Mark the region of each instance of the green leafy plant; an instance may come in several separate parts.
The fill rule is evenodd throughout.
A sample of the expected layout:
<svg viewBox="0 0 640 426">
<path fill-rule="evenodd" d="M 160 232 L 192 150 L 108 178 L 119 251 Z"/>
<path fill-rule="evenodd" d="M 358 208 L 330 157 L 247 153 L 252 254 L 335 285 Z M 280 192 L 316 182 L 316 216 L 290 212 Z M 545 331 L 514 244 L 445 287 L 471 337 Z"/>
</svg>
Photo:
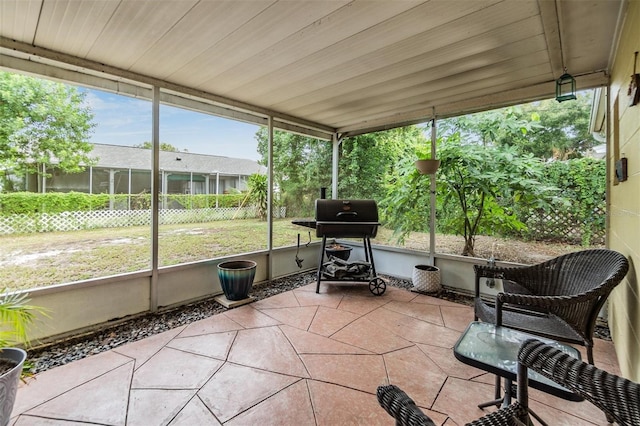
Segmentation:
<svg viewBox="0 0 640 426">
<path fill-rule="evenodd" d="M 267 211 L 268 181 L 266 175 L 256 174 L 249 175 L 248 186 L 250 190 L 250 194 L 251 200 L 257 209 L 258 215 L 262 220 L 266 220 L 267 216 Z"/>
<path fill-rule="evenodd" d="M 20 345 L 29 346 L 30 341 L 27 334 L 29 326 L 34 322 L 36 313 L 46 314 L 44 309 L 29 304 L 30 300 L 27 293 L 13 293 L 6 288 L 0 296 L 0 348 L 9 346 Z"/>
</svg>

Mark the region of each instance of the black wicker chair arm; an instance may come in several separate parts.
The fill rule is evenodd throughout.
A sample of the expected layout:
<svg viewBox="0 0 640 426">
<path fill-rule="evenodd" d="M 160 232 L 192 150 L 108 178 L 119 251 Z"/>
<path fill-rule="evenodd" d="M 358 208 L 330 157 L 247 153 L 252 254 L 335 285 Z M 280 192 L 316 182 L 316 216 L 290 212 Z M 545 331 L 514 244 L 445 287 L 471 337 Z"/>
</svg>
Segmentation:
<svg viewBox="0 0 640 426">
<path fill-rule="evenodd" d="M 482 277 L 495 277 L 499 276 L 509 269 L 514 269 L 500 266 L 482 265 L 474 265 L 474 269 L 477 276 Z"/>
<path fill-rule="evenodd" d="M 377 387 L 377 395 L 378 401 L 382 408 L 396 420 L 396 425 L 435 426 L 434 422 L 418 408 L 414 401 L 403 391 L 395 385 L 385 385 Z"/>
<path fill-rule="evenodd" d="M 640 425 L 640 384 L 631 381 L 607 372 L 570 356 L 551 346 L 534 339 L 526 341 L 521 347 L 518 357 L 520 363 L 565 387 L 577 393 L 598 407 L 609 417 L 622 425 Z"/>
<path fill-rule="evenodd" d="M 568 296 L 542 296 L 501 292 L 496 295 L 496 300 L 502 304 L 506 303 L 518 305 L 526 305 L 534 307 L 544 308 L 559 307 L 565 305 L 571 305 L 592 299 L 597 292 L 591 291 L 590 292 Z"/>
<path fill-rule="evenodd" d="M 434 422 L 416 406 L 414 401 L 403 391 L 395 385 L 384 385 L 378 387 L 377 392 L 378 401 L 382 408 L 395 419 L 397 426 L 435 426 Z M 488 414 L 478 419 L 466 424 L 466 426 L 524 426 L 531 423 L 529 421 L 528 410 L 517 401 L 510 405 L 501 409 Z"/>
</svg>

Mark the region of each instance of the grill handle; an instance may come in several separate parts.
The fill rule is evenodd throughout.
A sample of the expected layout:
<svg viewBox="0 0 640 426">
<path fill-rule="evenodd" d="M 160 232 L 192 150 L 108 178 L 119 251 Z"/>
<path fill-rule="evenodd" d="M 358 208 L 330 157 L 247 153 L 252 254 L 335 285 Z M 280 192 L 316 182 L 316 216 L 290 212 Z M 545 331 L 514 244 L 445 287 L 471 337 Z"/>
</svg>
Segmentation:
<svg viewBox="0 0 640 426">
<path fill-rule="evenodd" d="M 338 217 L 347 216 L 356 217 L 358 215 L 357 212 L 339 212 L 335 215 Z"/>
</svg>

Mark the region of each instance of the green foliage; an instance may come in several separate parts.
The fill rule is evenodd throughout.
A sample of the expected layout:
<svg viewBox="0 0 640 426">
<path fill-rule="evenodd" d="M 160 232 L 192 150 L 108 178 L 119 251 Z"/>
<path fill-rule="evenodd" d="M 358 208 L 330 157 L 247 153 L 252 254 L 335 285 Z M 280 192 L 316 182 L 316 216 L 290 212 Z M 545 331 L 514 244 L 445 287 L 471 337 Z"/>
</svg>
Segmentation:
<svg viewBox="0 0 640 426">
<path fill-rule="evenodd" d="M 5 347 L 19 345 L 24 345 L 28 346 L 29 340 L 27 333 L 30 325 L 34 322 L 36 313 L 40 313 L 45 314 L 45 311 L 41 308 L 30 305 L 27 293 L 11 293 L 6 288 L 0 296 L 0 333 L 0 348 Z"/>
<path fill-rule="evenodd" d="M 400 243 L 404 243 L 406 237 L 412 232 L 429 232 L 430 198 L 429 179 L 419 173 L 414 166 L 413 157 L 402 161 L 394 174 L 388 177 L 385 184 L 386 194 L 379 204 L 379 211 L 381 219 L 385 226 L 394 229 L 394 235 Z"/>
<path fill-rule="evenodd" d="M 514 206 L 518 205 L 530 207 L 548 205 L 557 189 L 542 183 L 542 163 L 531 155 L 520 155 L 515 148 L 473 145 L 464 145 L 454 133 L 442 146 L 439 153 L 441 164 L 438 174 L 438 193 L 442 207 L 442 219 L 439 223 L 440 230 L 462 234 L 466 240 L 462 255 L 474 255 L 475 236 L 479 233 L 490 235 L 521 229 L 525 226 L 515 215 Z"/>
<path fill-rule="evenodd" d="M 347 138 L 341 142 L 338 182 L 338 193 L 340 198 L 367 199 L 383 200 L 387 193 L 385 182 L 389 175 L 394 175 L 400 166 L 400 160 L 415 152 L 416 148 L 427 144 L 422 129 L 416 126 L 409 126 L 401 128 Z"/>
<path fill-rule="evenodd" d="M 332 148 L 331 143 L 286 132 L 274 131 L 273 147 L 274 155 L 272 168 L 275 188 L 279 197 L 279 203 L 286 206 L 288 215 L 295 217 L 312 216 L 314 211 L 314 201 L 318 198 L 321 187 L 330 187 L 331 181 L 331 162 Z M 257 149 L 262 157 L 261 164 L 267 165 L 268 153 L 268 133 L 266 128 L 261 128 L 255 135 L 258 145 Z"/>
<path fill-rule="evenodd" d="M 580 228 L 581 244 L 586 247 L 590 245 L 592 237 L 604 229 L 606 220 L 606 207 L 605 203 L 606 183 L 606 164 L 604 160 L 589 158 L 583 158 L 564 161 L 556 161 L 548 164 L 544 170 L 545 181 L 562 188 L 563 197 L 571 201 L 559 206 L 554 206 L 553 213 L 561 213 L 566 217 L 572 218 L 576 227 Z M 547 214 L 553 211 L 547 206 L 540 211 Z"/>
<path fill-rule="evenodd" d="M 526 136 L 540 127 L 539 116 L 535 111 L 525 112 L 522 105 L 505 108 L 445 119 L 439 123 L 439 131 L 441 135 L 448 136 L 458 133 L 461 139 L 466 141 L 485 145 L 507 140 L 527 140 Z"/>
<path fill-rule="evenodd" d="M 248 183 L 248 188 L 249 186 L 251 200 L 257 208 L 258 217 L 262 220 L 266 220 L 267 216 L 268 179 L 266 175 L 258 174 L 253 174 L 249 176 Z"/>
<path fill-rule="evenodd" d="M 106 194 L 91 194 L 74 192 L 64 193 L 46 193 L 16 192 L 8 194 L 0 194 L 0 215 L 47 213 L 55 213 L 75 211 L 109 210 L 111 201 L 116 208 L 127 209 L 130 201 L 132 210 L 140 210 L 149 209 L 151 204 L 151 194 L 116 194 L 112 195 Z M 202 208 L 216 208 L 216 199 L 220 208 L 240 207 L 244 194 L 239 194 L 201 195 L 175 194 L 162 195 L 161 200 L 167 208 L 197 209 Z"/>
<path fill-rule="evenodd" d="M 69 173 L 82 171 L 85 166 L 93 164 L 89 154 L 93 147 L 88 141 L 94 126 L 92 113 L 84 100 L 85 94 L 74 87 L 22 75 L 0 71 L 0 171 L 17 175 L 42 172 L 38 166 L 42 164 L 49 165 L 55 161 L 57 168 Z"/>
<path fill-rule="evenodd" d="M 539 158 L 548 159 L 552 158 L 562 160 L 582 157 L 591 148 L 599 144 L 593 137 L 589 131 L 589 122 L 591 110 L 592 91 L 577 93 L 577 100 L 560 103 L 553 99 L 522 105 L 518 109 L 517 118 L 522 119 L 537 113 L 539 117 L 539 124 L 530 130 L 525 137 L 500 137 L 495 139 L 496 143 L 503 145 L 516 146 L 523 152 L 530 153 Z"/>
<path fill-rule="evenodd" d="M 395 171 L 401 158 L 414 151 L 413 147 L 426 143 L 421 129 L 416 126 L 409 126 L 404 128 L 346 138 L 340 143 L 339 156 L 338 197 L 343 198 L 382 200 L 386 193 L 384 182 L 387 176 Z M 314 201 L 319 197 L 320 187 L 330 188 L 332 181 L 332 143 L 285 132 L 274 132 L 274 185 L 280 198 L 280 204 L 285 205 L 290 216 L 312 216 L 314 212 Z M 255 136 L 258 141 L 258 150 L 262 156 L 262 164 L 267 165 L 267 129 L 260 129 Z"/>
</svg>

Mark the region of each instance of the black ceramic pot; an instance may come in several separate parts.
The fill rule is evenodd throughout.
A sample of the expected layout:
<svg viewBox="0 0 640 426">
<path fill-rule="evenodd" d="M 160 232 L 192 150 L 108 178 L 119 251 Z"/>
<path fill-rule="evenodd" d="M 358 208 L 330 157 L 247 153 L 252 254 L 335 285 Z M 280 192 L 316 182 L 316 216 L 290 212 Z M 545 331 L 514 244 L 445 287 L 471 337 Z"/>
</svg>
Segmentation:
<svg viewBox="0 0 640 426">
<path fill-rule="evenodd" d="M 351 251 L 352 247 L 337 244 L 333 244 L 326 246 L 325 251 L 328 256 L 332 256 L 346 261 L 350 256 Z"/>
</svg>

